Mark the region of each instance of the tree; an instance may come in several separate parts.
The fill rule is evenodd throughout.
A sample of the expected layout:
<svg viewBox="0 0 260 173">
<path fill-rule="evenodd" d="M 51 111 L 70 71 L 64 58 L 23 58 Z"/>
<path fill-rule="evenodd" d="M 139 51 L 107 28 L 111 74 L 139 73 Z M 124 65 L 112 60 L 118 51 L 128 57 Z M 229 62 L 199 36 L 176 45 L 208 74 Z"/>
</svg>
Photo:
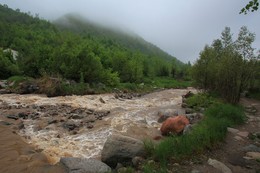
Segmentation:
<svg viewBox="0 0 260 173">
<path fill-rule="evenodd" d="M 236 41 L 232 41 L 232 35 L 230 31 L 230 28 L 226 27 L 222 33 L 221 38 L 214 41 L 211 46 L 206 46 L 200 54 L 200 58 L 197 60 L 192 69 L 192 74 L 194 79 L 197 83 L 197 85 L 207 91 L 212 91 L 217 92 L 226 100 L 231 103 L 237 103 L 240 97 L 240 93 L 244 90 L 250 87 L 251 84 L 257 76 L 257 72 L 259 67 L 259 62 L 252 46 L 255 36 L 254 34 L 248 31 L 246 27 L 241 27 L 238 37 Z"/>
<path fill-rule="evenodd" d="M 259 0 L 253 0 L 249 1 L 249 2 L 245 7 L 241 9 L 240 14 L 246 14 L 251 11 L 252 12 L 257 11 L 259 7 Z"/>
</svg>

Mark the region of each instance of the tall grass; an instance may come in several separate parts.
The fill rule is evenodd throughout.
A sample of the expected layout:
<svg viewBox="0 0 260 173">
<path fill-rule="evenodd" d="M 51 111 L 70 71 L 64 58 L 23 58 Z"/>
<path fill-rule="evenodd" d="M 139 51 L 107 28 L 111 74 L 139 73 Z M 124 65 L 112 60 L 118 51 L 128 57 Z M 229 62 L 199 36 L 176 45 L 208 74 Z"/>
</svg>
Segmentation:
<svg viewBox="0 0 260 173">
<path fill-rule="evenodd" d="M 179 136 L 172 136 L 167 138 L 157 145 L 151 146 L 153 145 L 149 144 L 150 148 L 150 152 L 155 159 L 163 163 L 170 159 L 179 160 L 189 157 L 194 154 L 200 153 L 206 149 L 211 148 L 224 139 L 227 131 L 227 127 L 243 123 L 245 120 L 243 109 L 240 107 L 227 104 L 214 104 L 206 110 L 204 119 L 196 125 L 190 134 Z"/>
</svg>

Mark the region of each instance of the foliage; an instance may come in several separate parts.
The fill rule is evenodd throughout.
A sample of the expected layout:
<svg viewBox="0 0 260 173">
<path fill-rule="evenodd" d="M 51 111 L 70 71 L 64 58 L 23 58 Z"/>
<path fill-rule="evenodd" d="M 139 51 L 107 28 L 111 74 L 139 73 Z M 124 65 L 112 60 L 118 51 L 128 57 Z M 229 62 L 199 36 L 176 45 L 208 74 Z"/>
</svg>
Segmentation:
<svg viewBox="0 0 260 173">
<path fill-rule="evenodd" d="M 0 79 L 5 79 L 9 77 L 14 75 L 18 75 L 20 72 L 16 62 L 15 61 L 12 56 L 10 52 L 4 52 L 1 48 L 0 51 Z"/>
<path fill-rule="evenodd" d="M 206 93 L 200 93 L 195 95 L 194 95 L 191 97 L 187 98 L 187 103 L 188 107 L 194 108 L 196 111 L 196 108 L 201 108 L 199 107 L 207 108 L 213 104 L 218 103 L 218 100 L 215 98 L 214 98 L 208 94 Z"/>
<path fill-rule="evenodd" d="M 251 11 L 252 12 L 257 11 L 259 7 L 259 0 L 253 0 L 249 1 L 249 2 L 245 7 L 241 9 L 240 14 L 243 14 L 241 13 L 246 14 L 247 14 L 247 12 Z"/>
<path fill-rule="evenodd" d="M 259 65 L 259 56 L 255 55 L 255 49 L 251 47 L 255 37 L 255 35 L 248 31 L 246 27 L 241 27 L 237 40 L 233 41 L 231 31 L 230 33 L 230 28 L 226 27 L 222 34 L 221 39 L 214 40 L 211 46 L 205 46 L 204 50 L 200 54 L 200 58 L 197 60 L 192 69 L 192 76 L 195 81 L 197 86 L 205 90 L 219 93 L 224 99 L 231 103 L 237 103 L 240 97 L 240 93 L 244 90 L 250 87 L 251 84 L 257 77 Z"/>
<path fill-rule="evenodd" d="M 15 11 L 5 6 L 0 5 L 0 32 L 2 37 L 0 37 L 0 47 L 7 48 L 11 48 L 19 52 L 19 56 L 16 62 L 10 62 L 10 58 L 0 54 L 0 61 L 1 65 L 0 78 L 6 78 L 18 74 L 38 78 L 42 76 L 42 72 L 48 72 L 48 74 L 59 74 L 61 77 L 78 82 L 82 79 L 87 83 L 102 83 L 109 87 L 117 86 L 119 82 L 141 83 L 147 77 L 151 78 L 157 76 L 171 76 L 170 70 L 173 65 L 182 73 L 182 63 L 173 57 L 164 52 L 157 47 L 147 42 L 140 37 L 109 29 L 99 26 L 83 19 L 79 16 L 72 15 L 68 15 L 58 20 L 53 24 L 45 20 L 39 19 L 39 15 L 34 17 L 30 14 L 26 13 L 21 13 L 19 9 Z M 174 59 L 174 64 L 168 63 Z M 186 76 L 180 75 L 181 80 Z"/>
<path fill-rule="evenodd" d="M 245 119 L 245 116 L 242 108 L 240 107 L 227 104 L 214 104 L 208 108 L 205 114 L 205 118 L 201 121 L 195 126 L 190 134 L 179 136 L 172 136 L 165 139 L 160 143 L 156 145 L 149 144 L 148 147 L 149 151 L 155 159 L 163 163 L 167 162 L 167 160 L 172 159 L 177 160 L 181 160 L 195 154 L 203 151 L 208 148 L 211 148 L 219 142 L 225 138 L 227 127 L 243 123 Z"/>
</svg>

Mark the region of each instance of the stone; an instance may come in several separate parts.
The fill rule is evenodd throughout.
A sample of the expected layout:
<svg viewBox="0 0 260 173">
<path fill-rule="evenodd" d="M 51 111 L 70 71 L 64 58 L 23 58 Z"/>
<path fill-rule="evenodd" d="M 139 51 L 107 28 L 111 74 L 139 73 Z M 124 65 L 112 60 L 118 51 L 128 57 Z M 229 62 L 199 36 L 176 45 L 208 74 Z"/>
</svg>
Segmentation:
<svg viewBox="0 0 260 173">
<path fill-rule="evenodd" d="M 197 113 L 193 113 L 191 114 L 186 114 L 186 116 L 189 120 L 190 122 L 194 120 L 196 117 L 197 119 Z"/>
<path fill-rule="evenodd" d="M 257 145 L 250 144 L 250 145 L 243 147 L 242 150 L 246 152 L 260 152 L 260 147 L 255 146 Z"/>
<path fill-rule="evenodd" d="M 190 114 L 194 113 L 194 110 L 190 108 L 186 108 L 185 111 L 186 114 Z"/>
<path fill-rule="evenodd" d="M 105 104 L 106 103 L 103 98 L 100 97 L 99 100 L 101 103 Z"/>
<path fill-rule="evenodd" d="M 227 130 L 229 132 L 235 134 L 236 134 L 240 131 L 237 129 L 228 127 Z"/>
<path fill-rule="evenodd" d="M 238 135 L 245 138 L 248 137 L 249 133 L 250 132 L 243 131 L 241 131 L 236 134 Z"/>
<path fill-rule="evenodd" d="M 238 141 L 244 141 L 242 137 L 238 136 L 233 137 Z"/>
<path fill-rule="evenodd" d="M 101 160 L 108 165 L 113 168 L 115 168 L 117 164 L 117 163 L 121 163 L 125 166 L 131 165 L 132 163 L 132 159 L 136 156 L 143 156 L 145 153 L 144 145 L 142 141 L 129 137 L 121 135 L 114 135 L 116 134 L 109 136 L 105 144 L 101 153 Z"/>
<path fill-rule="evenodd" d="M 134 167 L 138 167 L 143 161 L 144 159 L 141 157 L 137 156 L 132 159 L 132 163 Z"/>
<path fill-rule="evenodd" d="M 248 152 L 247 151 L 246 156 L 251 157 L 251 158 L 257 160 L 255 159 L 260 159 L 260 152 Z"/>
<path fill-rule="evenodd" d="M 29 113 L 23 112 L 19 112 L 21 113 L 18 113 L 19 118 L 28 119 L 28 117 Z"/>
<path fill-rule="evenodd" d="M 5 116 L 10 119 L 17 120 L 19 119 L 18 115 L 12 115 L 14 114 L 10 115 Z"/>
<path fill-rule="evenodd" d="M 85 119 L 84 117 L 84 122 L 88 123 L 91 122 L 95 122 L 96 120 L 96 119 L 95 115 L 91 114 L 92 115 L 88 115 Z"/>
<path fill-rule="evenodd" d="M 69 173 L 103 173 L 110 172 L 111 170 L 111 168 L 109 166 L 102 162 L 94 159 L 78 158 L 68 157 L 64 157 L 66 158 L 61 158 L 60 163 L 64 165 L 67 169 Z"/>
<path fill-rule="evenodd" d="M 76 122 L 75 122 L 71 120 L 68 121 L 63 124 L 63 126 L 64 128 L 69 130 L 73 130 L 77 127 Z"/>
<path fill-rule="evenodd" d="M 14 124 L 12 123 L 7 122 L 5 121 L 1 121 L 0 119 L 0 125 L 2 125 L 9 126 Z"/>
<path fill-rule="evenodd" d="M 198 170 L 192 170 L 191 173 L 202 173 Z"/>
<path fill-rule="evenodd" d="M 172 133 L 177 134 L 178 134 L 184 130 L 185 126 L 189 124 L 189 120 L 184 116 L 180 115 L 182 116 L 171 117 L 173 118 L 168 118 L 162 125 L 160 129 L 162 135 L 168 135 Z"/>
<path fill-rule="evenodd" d="M 208 163 L 210 165 L 219 170 L 223 173 L 232 173 L 231 169 L 226 166 L 226 165 L 221 162 L 214 159 L 209 158 Z"/>
<path fill-rule="evenodd" d="M 192 126 L 193 125 L 190 124 L 186 125 L 183 131 L 184 136 L 185 134 L 189 134 L 192 130 Z"/>
</svg>

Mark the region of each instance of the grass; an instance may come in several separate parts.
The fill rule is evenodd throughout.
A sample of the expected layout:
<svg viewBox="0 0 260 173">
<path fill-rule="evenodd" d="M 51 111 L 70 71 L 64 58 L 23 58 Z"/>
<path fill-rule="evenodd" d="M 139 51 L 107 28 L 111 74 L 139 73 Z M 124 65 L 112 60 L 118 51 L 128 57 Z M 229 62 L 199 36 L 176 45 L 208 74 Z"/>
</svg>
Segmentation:
<svg viewBox="0 0 260 173">
<path fill-rule="evenodd" d="M 194 108 L 196 110 L 198 108 L 202 107 L 206 108 L 213 104 L 220 102 L 220 100 L 209 95 L 210 94 L 204 93 L 200 93 L 195 95 L 191 97 L 190 97 L 187 99 L 187 103 L 188 107 Z"/>
<path fill-rule="evenodd" d="M 173 136 L 169 137 L 162 141 L 158 145 L 145 142 L 146 147 L 151 157 L 162 164 L 166 163 L 170 160 L 180 161 L 184 159 L 190 158 L 192 156 L 200 153 L 207 149 L 210 149 L 218 144 L 219 142 L 224 140 L 228 127 L 240 124 L 245 121 L 245 116 L 242 107 L 228 104 L 223 104 L 217 103 L 212 105 L 206 110 L 204 119 L 195 126 L 190 134 L 179 136 Z"/>
</svg>

